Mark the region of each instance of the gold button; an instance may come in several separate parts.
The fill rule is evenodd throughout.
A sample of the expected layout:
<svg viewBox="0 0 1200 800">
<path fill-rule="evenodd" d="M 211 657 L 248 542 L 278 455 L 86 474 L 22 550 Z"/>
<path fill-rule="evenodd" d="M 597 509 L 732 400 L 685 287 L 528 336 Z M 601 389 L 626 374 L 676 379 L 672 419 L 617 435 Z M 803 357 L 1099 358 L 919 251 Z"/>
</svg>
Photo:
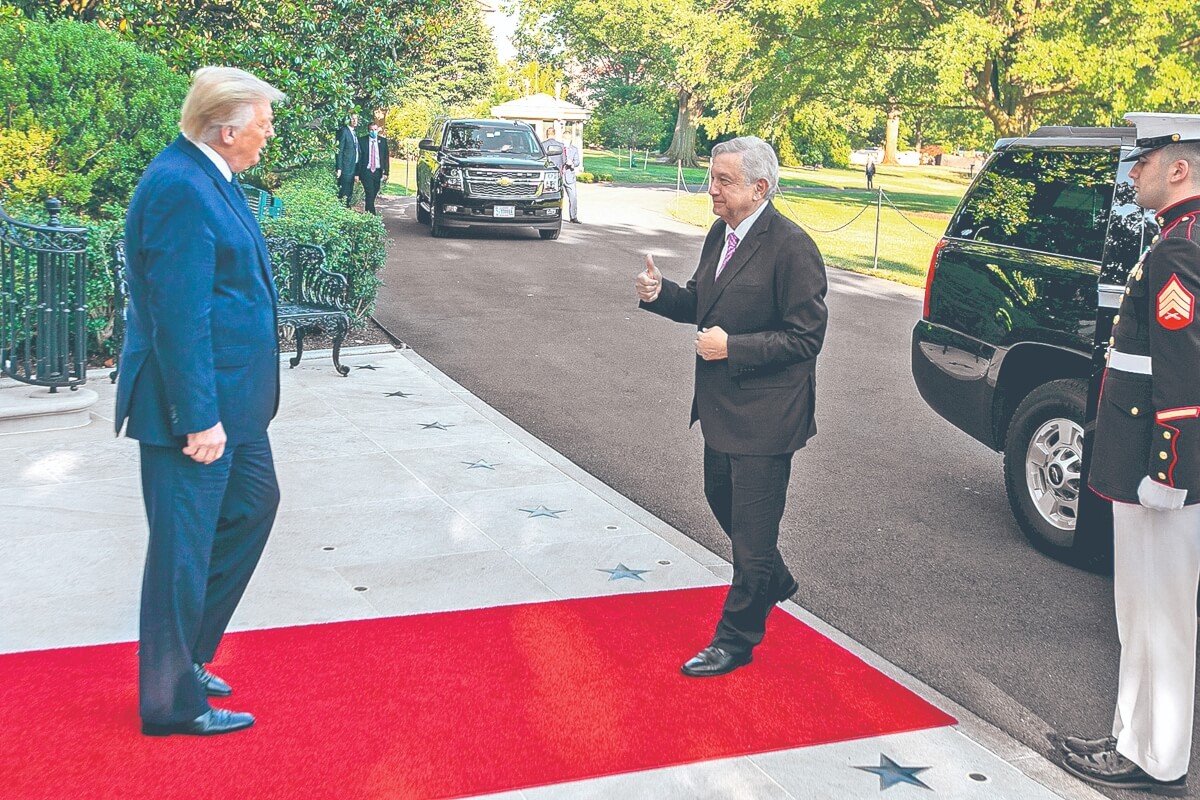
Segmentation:
<svg viewBox="0 0 1200 800">
<path fill-rule="evenodd" d="M 1140 413 L 1138 407 L 1132 407 L 1130 410 L 1131 415 L 1136 416 Z"/>
<path fill-rule="evenodd" d="M 1114 316 L 1113 320 L 1113 324 L 1116 325 L 1120 320 L 1120 315 L 1118 314 Z"/>
<path fill-rule="evenodd" d="M 1163 434 L 1163 438 L 1169 440 L 1171 439 L 1171 433 L 1168 431 L 1164 431 Z"/>
<path fill-rule="evenodd" d="M 1160 472 L 1159 474 L 1158 472 L 1158 477 L 1161 481 L 1166 479 L 1166 477 L 1165 473 Z"/>
<path fill-rule="evenodd" d="M 1159 455 L 1160 459 L 1164 460 L 1168 459 L 1168 453 L 1165 451 L 1160 451 Z"/>
</svg>

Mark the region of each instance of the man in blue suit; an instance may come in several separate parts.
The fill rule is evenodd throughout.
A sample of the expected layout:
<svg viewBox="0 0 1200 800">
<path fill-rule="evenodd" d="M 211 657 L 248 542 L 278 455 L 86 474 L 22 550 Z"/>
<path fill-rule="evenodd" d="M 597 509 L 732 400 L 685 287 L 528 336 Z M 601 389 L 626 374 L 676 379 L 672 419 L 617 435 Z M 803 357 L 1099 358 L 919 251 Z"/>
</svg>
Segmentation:
<svg viewBox="0 0 1200 800">
<path fill-rule="evenodd" d="M 256 164 L 268 139 L 274 136 L 271 104 L 284 96 L 266 83 L 239 69 L 209 67 L 197 71 L 181 112 L 181 135 L 152 161 L 136 188 L 126 219 L 129 301 L 115 416 L 116 430 L 140 441 L 142 487 L 150 534 L 141 601 L 139 649 L 139 703 L 144 735 L 214 735 L 250 727 L 253 715 L 210 707 L 208 697 L 230 695 L 230 686 L 206 670 L 263 550 L 280 498 L 266 429 L 278 408 L 279 384 L 275 294 L 265 242 L 234 175 Z"/>
</svg>

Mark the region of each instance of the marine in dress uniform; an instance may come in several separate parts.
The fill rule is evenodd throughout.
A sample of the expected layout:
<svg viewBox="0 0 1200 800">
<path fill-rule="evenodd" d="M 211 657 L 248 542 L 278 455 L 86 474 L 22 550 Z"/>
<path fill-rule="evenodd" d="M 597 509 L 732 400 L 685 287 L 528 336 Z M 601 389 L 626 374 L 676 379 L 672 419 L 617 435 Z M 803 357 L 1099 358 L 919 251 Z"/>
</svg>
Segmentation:
<svg viewBox="0 0 1200 800">
<path fill-rule="evenodd" d="M 1137 127 L 1136 148 L 1124 159 L 1138 161 L 1131 172 L 1140 205 L 1154 209 L 1161 231 L 1131 272 L 1114 325 L 1101 392 L 1090 478 L 1091 489 L 1114 502 L 1114 593 L 1121 652 L 1118 691 L 1112 736 L 1096 739 L 1068 736 L 1060 741 L 1065 769 L 1092 783 L 1175 796 L 1185 795 L 1193 726 L 1196 648 L 1196 602 L 1200 570 L 1200 320 L 1196 320 L 1196 299 L 1200 292 L 1200 115 L 1128 114 Z"/>
</svg>

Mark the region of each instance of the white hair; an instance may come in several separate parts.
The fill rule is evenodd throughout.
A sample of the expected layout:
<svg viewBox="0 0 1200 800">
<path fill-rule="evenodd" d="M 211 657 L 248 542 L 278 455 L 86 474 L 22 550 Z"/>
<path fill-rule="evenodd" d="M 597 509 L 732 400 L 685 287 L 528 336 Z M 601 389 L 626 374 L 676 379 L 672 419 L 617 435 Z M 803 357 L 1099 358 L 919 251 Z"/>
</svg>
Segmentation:
<svg viewBox="0 0 1200 800">
<path fill-rule="evenodd" d="M 713 157 L 725 154 L 741 154 L 743 175 L 747 184 L 751 184 L 761 179 L 768 182 L 767 199 L 778 193 L 779 169 L 777 156 L 771 146 L 759 137 L 746 136 L 732 139 L 713 146 L 711 153 Z"/>
<path fill-rule="evenodd" d="M 182 106 L 179 128 L 190 141 L 210 143 L 219 137 L 221 128 L 229 126 L 240 130 L 254 119 L 254 107 L 264 101 L 272 103 L 284 100 L 285 95 L 264 81 L 245 71 L 230 67 L 204 67 L 194 72 L 192 84 Z"/>
</svg>

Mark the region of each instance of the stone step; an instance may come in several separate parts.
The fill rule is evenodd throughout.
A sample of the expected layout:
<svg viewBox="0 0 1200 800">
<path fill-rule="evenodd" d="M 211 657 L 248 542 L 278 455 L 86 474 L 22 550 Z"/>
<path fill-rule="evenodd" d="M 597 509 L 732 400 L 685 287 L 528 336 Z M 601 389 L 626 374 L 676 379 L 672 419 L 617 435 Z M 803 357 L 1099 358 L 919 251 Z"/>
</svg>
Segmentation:
<svg viewBox="0 0 1200 800">
<path fill-rule="evenodd" d="M 0 384 L 0 435 L 82 427 L 90 423 L 90 409 L 97 403 L 99 396 L 95 391 L 82 387 L 73 390 L 61 388 L 52 394 L 47 388 L 27 385 L 4 379 Z"/>
</svg>

